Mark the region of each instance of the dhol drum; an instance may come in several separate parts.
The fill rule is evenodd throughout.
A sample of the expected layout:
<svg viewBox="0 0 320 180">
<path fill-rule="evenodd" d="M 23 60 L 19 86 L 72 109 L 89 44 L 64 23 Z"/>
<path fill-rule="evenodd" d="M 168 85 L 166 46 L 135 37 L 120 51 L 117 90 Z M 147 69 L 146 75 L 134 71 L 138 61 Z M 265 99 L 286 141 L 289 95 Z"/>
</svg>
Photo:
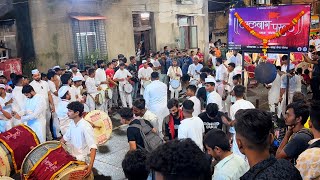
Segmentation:
<svg viewBox="0 0 320 180">
<path fill-rule="evenodd" d="M 39 141 L 36 135 L 28 126 L 24 125 L 21 125 L 14 127 L 8 131 L 5 132 L 0 134 L 0 176 L 9 176 L 14 173 L 18 173 L 21 169 L 21 165 L 25 156 L 35 147 L 39 144 Z"/>
<path fill-rule="evenodd" d="M 99 110 L 95 110 L 90 112 L 85 116 L 85 118 L 84 119 L 94 125 L 94 134 L 97 146 L 98 145 L 102 145 L 106 143 L 109 139 L 112 133 L 112 122 L 110 118 L 107 113 L 104 112 Z"/>
<path fill-rule="evenodd" d="M 170 84 L 173 89 L 178 89 L 180 86 L 180 81 L 178 80 L 172 80 L 171 79 Z"/>
<path fill-rule="evenodd" d="M 98 105 L 102 105 L 103 104 L 105 100 L 105 96 L 104 91 L 100 90 L 102 91 L 98 91 L 97 95 L 95 97 L 95 103 Z"/>
<path fill-rule="evenodd" d="M 6 176 L 0 176 L 0 180 L 15 180 L 13 178 Z"/>
<path fill-rule="evenodd" d="M 48 141 L 44 143 L 39 145 L 32 150 L 28 154 L 25 158 L 22 165 L 21 169 L 21 173 L 22 179 L 54 179 L 58 180 L 79 179 L 84 179 L 85 172 L 85 168 L 86 166 L 85 162 L 78 161 L 73 157 L 66 151 L 66 147 L 58 141 Z M 85 178 L 87 180 L 94 179 L 91 171 L 90 177 Z"/>
<path fill-rule="evenodd" d="M 127 84 L 124 84 L 123 88 L 125 92 L 129 94 L 133 91 L 133 86 L 129 83 L 125 83 Z"/>
<path fill-rule="evenodd" d="M 150 83 L 151 85 L 151 81 L 144 81 L 143 84 L 144 90 Z"/>
</svg>

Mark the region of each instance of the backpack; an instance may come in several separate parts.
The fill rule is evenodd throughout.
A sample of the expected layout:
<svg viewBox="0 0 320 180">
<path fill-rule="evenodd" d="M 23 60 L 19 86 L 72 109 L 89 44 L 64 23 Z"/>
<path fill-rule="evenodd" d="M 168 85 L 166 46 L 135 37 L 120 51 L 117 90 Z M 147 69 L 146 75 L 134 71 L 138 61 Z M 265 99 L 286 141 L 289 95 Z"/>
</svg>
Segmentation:
<svg viewBox="0 0 320 180">
<path fill-rule="evenodd" d="M 152 132 L 152 128 L 147 124 L 146 123 L 144 119 L 139 119 L 141 125 L 137 124 L 133 124 L 128 127 L 135 127 L 139 129 L 140 131 L 141 136 L 143 140 L 144 144 L 145 147 L 143 148 L 138 145 L 141 149 L 145 149 L 147 152 L 151 152 L 159 146 L 163 144 L 164 143 L 163 139 L 159 136 L 159 134 Z"/>
<path fill-rule="evenodd" d="M 320 140 L 318 140 L 312 144 L 308 147 L 308 149 L 313 148 L 320 148 Z"/>
</svg>

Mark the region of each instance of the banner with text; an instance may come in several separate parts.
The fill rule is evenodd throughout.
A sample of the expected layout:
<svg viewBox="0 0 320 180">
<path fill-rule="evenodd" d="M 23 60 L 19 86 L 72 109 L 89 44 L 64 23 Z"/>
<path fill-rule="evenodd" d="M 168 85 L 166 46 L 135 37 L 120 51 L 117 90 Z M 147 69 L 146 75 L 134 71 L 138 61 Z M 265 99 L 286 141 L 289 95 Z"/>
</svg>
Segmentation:
<svg viewBox="0 0 320 180">
<path fill-rule="evenodd" d="M 308 50 L 310 23 L 310 13 L 311 5 L 303 5 L 270 6 L 266 7 L 254 7 L 230 9 L 228 36 L 228 45 L 229 49 L 241 49 L 245 51 L 260 51 L 267 46 L 269 52 L 307 52 Z"/>
</svg>

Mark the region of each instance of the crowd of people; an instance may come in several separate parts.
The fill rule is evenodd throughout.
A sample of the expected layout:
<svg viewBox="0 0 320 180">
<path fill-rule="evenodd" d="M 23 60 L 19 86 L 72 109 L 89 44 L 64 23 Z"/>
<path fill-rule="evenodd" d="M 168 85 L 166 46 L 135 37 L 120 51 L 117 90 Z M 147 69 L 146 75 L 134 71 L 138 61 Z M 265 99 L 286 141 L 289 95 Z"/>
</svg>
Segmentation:
<svg viewBox="0 0 320 180">
<path fill-rule="evenodd" d="M 309 104 L 306 100 L 308 82 L 312 85 L 313 100 L 319 100 L 319 91 L 320 65 L 319 53 L 310 45 L 310 55 L 304 55 L 305 61 L 314 65 L 311 77 L 308 69 L 302 69 L 292 64 L 287 64 L 289 56 L 281 56 L 281 67 L 277 67 L 278 71 L 277 76 L 272 84 L 265 85 L 269 89 L 269 99 L 270 111 L 276 114 L 259 110 L 246 98 L 247 84 L 241 85 L 242 80 L 247 81 L 242 70 L 242 54 L 236 51 L 227 52 L 225 44 L 218 42 L 210 45 L 210 55 L 207 60 L 199 48 L 196 52 L 180 51 L 176 49 L 169 50 L 167 46 L 160 52 L 150 53 L 143 58 L 132 56 L 128 59 L 120 53 L 117 59 L 107 62 L 98 59 L 93 66 L 87 66 L 79 71 L 77 63 L 68 63 L 65 69 L 55 65 L 45 74 L 36 69 L 32 70 L 32 81 L 22 75 L 11 74 L 9 78 L 0 75 L 0 132 L 4 132 L 19 124 L 26 124 L 36 133 L 41 143 L 49 140 L 56 139 L 69 145 L 71 154 L 77 159 L 88 163 L 88 173 L 92 170 L 97 148 L 92 130 L 97 127 L 82 119 L 89 111 L 100 110 L 110 114 L 119 113 L 122 124 L 128 124 L 127 135 L 130 150 L 122 163 L 124 172 L 128 179 L 145 179 L 149 178 L 162 179 L 300 179 L 312 179 L 320 177 L 320 159 L 315 155 L 319 154 L 320 122 L 318 118 L 320 107 L 317 103 Z M 278 145 L 274 142 L 280 138 L 274 126 L 275 118 L 284 119 L 287 130 Z M 271 153 L 270 148 L 276 146 L 276 151 Z M 285 104 L 287 97 L 289 105 Z M 286 91 L 288 87 L 288 97 Z"/>
</svg>

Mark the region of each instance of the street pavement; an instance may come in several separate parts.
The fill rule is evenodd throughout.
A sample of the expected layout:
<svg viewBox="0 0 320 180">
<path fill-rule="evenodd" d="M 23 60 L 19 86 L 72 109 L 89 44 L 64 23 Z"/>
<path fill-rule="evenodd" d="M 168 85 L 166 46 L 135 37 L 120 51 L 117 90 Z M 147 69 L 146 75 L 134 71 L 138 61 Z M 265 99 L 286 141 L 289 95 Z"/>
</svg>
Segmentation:
<svg viewBox="0 0 320 180">
<path fill-rule="evenodd" d="M 111 116 L 113 124 L 114 129 L 111 137 L 109 141 L 104 145 L 99 147 L 98 151 L 94 165 L 95 171 L 94 169 L 95 179 L 104 179 L 121 180 L 125 179 L 124 173 L 123 173 L 121 164 L 124 157 L 126 153 L 130 149 L 127 141 L 126 133 L 127 125 L 120 125 L 120 116 L 117 114 L 111 115 Z M 256 100 L 259 99 L 259 109 L 267 110 L 269 109 L 268 105 L 267 96 L 268 90 L 261 85 L 256 88 L 249 89 L 247 95 L 247 99 L 256 105 Z"/>
</svg>

